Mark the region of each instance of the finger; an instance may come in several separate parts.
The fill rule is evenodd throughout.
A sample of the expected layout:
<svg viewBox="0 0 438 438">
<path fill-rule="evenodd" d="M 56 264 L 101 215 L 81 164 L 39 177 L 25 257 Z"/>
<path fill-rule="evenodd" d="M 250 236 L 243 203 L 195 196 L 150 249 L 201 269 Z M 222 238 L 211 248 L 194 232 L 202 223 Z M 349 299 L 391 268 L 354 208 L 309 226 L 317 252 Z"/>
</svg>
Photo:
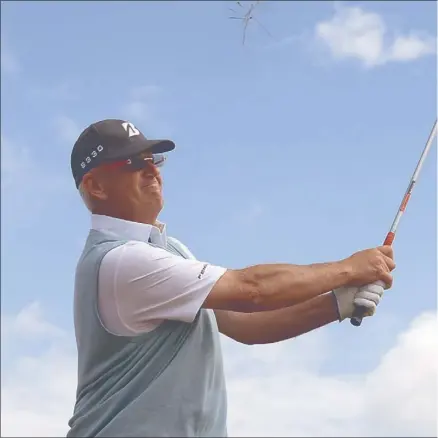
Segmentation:
<svg viewBox="0 0 438 438">
<path fill-rule="evenodd" d="M 388 257 L 392 259 L 394 258 L 393 247 L 388 245 L 378 246 L 377 248 L 381 253 Z"/>
<path fill-rule="evenodd" d="M 383 245 L 376 248 L 385 255 L 391 258 L 395 258 L 394 257 L 393 247 L 389 245 Z"/>
<path fill-rule="evenodd" d="M 356 296 L 365 296 L 365 294 L 371 294 L 376 295 L 380 298 L 383 294 L 384 292 L 384 286 L 381 281 L 377 281 L 377 282 L 369 284 L 360 288 Z"/>
<path fill-rule="evenodd" d="M 385 262 L 387 266 L 390 271 L 394 270 L 396 266 L 395 262 L 389 257 L 383 254 L 383 257 Z"/>
<path fill-rule="evenodd" d="M 370 298 L 371 297 L 359 296 L 358 294 L 354 300 L 354 305 L 368 310 L 375 311 L 376 308 L 379 302 L 379 297 L 374 294 L 374 296 Z"/>
<path fill-rule="evenodd" d="M 383 272 L 380 277 L 380 280 L 384 282 L 386 286 L 385 289 L 389 289 L 391 288 L 393 283 L 393 279 L 392 275 L 388 272 Z"/>
<path fill-rule="evenodd" d="M 362 307 L 365 311 L 365 314 L 364 312 L 363 317 L 369 317 L 374 315 L 376 311 L 377 307 L 378 306 L 372 307 L 368 307 L 368 308 L 362 305 L 360 304 L 362 303 L 355 303 L 355 305 Z"/>
<path fill-rule="evenodd" d="M 358 293 L 355 298 L 354 301 L 355 304 L 360 306 L 362 302 L 375 303 L 373 304 L 378 305 L 380 301 L 380 295 L 364 290 L 364 291 Z M 371 305 L 372 304 L 367 304 L 362 306 L 367 307 Z"/>
</svg>

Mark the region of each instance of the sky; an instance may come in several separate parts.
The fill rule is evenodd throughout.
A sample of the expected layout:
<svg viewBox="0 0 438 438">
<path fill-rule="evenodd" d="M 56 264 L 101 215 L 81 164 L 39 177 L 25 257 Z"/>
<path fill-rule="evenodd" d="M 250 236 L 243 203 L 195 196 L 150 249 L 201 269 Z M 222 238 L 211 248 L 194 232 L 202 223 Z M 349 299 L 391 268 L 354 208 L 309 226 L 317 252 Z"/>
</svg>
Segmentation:
<svg viewBox="0 0 438 438">
<path fill-rule="evenodd" d="M 177 145 L 163 168 L 165 206 L 159 219 L 167 223 L 168 233 L 185 243 L 198 259 L 231 268 L 274 262 L 302 264 L 340 260 L 356 251 L 382 244 L 437 115 L 436 2 L 260 2 L 249 25 L 242 45 L 244 23 L 229 16 L 242 16 L 252 2 L 162 2 L 1 2 L 1 146 L 2 436 L 63 436 L 75 401 L 76 355 L 72 314 L 73 273 L 90 225 L 90 217 L 75 188 L 70 169 L 70 152 L 77 135 L 89 124 L 108 117 L 130 120 L 150 138 L 171 138 Z M 357 329 L 347 321 L 330 325 L 296 339 L 266 346 L 244 346 L 222 337 L 228 388 L 230 436 L 437 436 L 437 254 L 437 158 L 435 141 L 401 222 L 394 245 L 395 259 L 394 286 L 386 292 L 376 314 Z"/>
</svg>

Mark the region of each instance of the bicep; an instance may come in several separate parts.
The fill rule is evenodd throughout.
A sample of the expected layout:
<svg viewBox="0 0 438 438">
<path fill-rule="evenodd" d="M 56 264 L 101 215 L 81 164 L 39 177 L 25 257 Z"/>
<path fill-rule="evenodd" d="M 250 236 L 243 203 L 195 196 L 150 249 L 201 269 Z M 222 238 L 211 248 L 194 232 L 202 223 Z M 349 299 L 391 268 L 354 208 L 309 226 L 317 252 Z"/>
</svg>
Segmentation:
<svg viewBox="0 0 438 438">
<path fill-rule="evenodd" d="M 235 270 L 227 269 L 212 286 L 201 307 L 217 310 L 221 309 L 243 311 L 248 312 L 252 307 L 251 289 L 245 281 L 243 274 L 244 270 Z M 191 260 L 197 260 L 189 249 L 177 239 L 169 237 L 169 241 L 172 245 L 176 249 L 187 258 Z M 202 271 L 210 268 L 208 263 L 203 263 Z"/>
</svg>

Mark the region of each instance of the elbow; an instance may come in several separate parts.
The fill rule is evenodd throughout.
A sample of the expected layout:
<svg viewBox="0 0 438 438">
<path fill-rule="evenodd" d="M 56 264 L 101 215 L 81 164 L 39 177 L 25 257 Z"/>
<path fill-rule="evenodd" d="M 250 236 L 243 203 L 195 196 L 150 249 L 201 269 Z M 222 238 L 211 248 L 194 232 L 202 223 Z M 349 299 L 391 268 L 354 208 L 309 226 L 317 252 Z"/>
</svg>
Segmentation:
<svg viewBox="0 0 438 438">
<path fill-rule="evenodd" d="M 258 312 L 264 309 L 265 300 L 262 292 L 260 283 L 254 275 L 246 269 L 235 270 L 236 277 L 237 275 L 236 281 L 239 299 L 238 299 L 236 311 L 244 313 L 249 313 Z M 248 342 L 242 342 L 246 344 Z"/>
<path fill-rule="evenodd" d="M 266 294 L 264 294 L 259 280 L 251 268 L 245 268 L 243 269 L 229 270 L 220 278 L 207 297 L 203 305 L 203 307 L 219 310 L 226 310 L 243 313 L 250 313 L 259 312 L 263 310 L 268 310 L 268 302 Z"/>
<path fill-rule="evenodd" d="M 246 346 L 252 346 L 260 344 L 254 340 L 248 339 L 244 339 L 239 341 L 238 342 Z"/>
<path fill-rule="evenodd" d="M 257 345 L 258 343 L 254 336 L 248 336 L 245 334 L 239 333 L 232 335 L 228 334 L 227 336 L 231 339 L 239 344 L 247 346 Z"/>
<path fill-rule="evenodd" d="M 259 333 L 252 333 L 251 336 L 241 337 L 240 337 L 234 341 L 238 341 L 237 342 L 246 346 L 267 345 L 279 342 L 285 339 L 280 338 L 278 339 L 274 338 L 270 338 L 266 336 L 262 333 L 258 332 Z"/>
</svg>

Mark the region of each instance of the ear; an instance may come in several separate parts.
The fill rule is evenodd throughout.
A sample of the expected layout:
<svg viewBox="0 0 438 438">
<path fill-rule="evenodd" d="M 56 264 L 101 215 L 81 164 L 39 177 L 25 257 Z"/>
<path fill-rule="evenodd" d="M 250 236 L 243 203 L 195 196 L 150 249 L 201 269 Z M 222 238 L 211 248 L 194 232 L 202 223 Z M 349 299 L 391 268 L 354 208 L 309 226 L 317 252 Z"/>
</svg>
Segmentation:
<svg viewBox="0 0 438 438">
<path fill-rule="evenodd" d="M 105 190 L 105 186 L 99 177 L 93 173 L 95 172 L 90 172 L 83 176 L 82 185 L 85 191 L 86 190 L 90 197 L 97 199 L 101 201 L 107 200 L 108 196 Z"/>
</svg>

